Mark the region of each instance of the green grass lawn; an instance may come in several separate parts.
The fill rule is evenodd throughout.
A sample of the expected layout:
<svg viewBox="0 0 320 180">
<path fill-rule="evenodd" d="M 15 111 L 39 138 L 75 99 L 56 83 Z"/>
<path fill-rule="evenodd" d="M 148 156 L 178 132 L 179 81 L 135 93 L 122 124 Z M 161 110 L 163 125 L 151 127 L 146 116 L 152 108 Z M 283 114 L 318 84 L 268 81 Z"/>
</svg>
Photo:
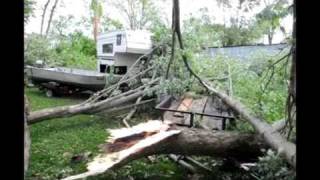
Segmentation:
<svg viewBox="0 0 320 180">
<path fill-rule="evenodd" d="M 73 117 L 53 119 L 35 124 L 30 127 L 31 143 L 31 152 L 28 171 L 26 179 L 30 180 L 39 179 L 57 179 L 86 171 L 86 162 L 73 163 L 70 161 L 73 156 L 87 152 L 91 152 L 93 158 L 99 151 L 99 145 L 105 142 L 108 136 L 107 128 L 115 128 L 124 127 L 120 123 L 121 118 L 113 117 L 104 117 L 93 115 L 78 115 Z M 103 175 L 89 178 L 87 179 L 128 179 L 128 175 L 136 179 L 184 179 L 186 172 L 180 167 L 163 156 L 159 156 L 155 163 L 150 163 L 145 159 L 137 160 L 114 172 L 110 172 Z M 50 98 L 46 97 L 44 93 L 34 88 L 27 88 L 25 91 L 31 105 L 31 110 L 33 111 L 45 108 L 79 103 L 85 99 L 72 97 L 54 97 Z M 141 115 L 132 120 L 135 122 L 144 120 Z"/>
</svg>

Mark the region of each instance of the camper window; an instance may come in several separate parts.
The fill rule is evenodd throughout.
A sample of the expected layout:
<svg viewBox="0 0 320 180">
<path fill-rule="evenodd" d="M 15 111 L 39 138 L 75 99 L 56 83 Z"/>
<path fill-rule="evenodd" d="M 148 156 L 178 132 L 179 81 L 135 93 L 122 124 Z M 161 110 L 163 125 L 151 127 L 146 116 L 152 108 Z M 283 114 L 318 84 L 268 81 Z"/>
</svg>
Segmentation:
<svg viewBox="0 0 320 180">
<path fill-rule="evenodd" d="M 106 67 L 108 66 L 101 64 L 100 65 L 100 71 L 101 73 L 105 73 L 106 71 Z"/>
<path fill-rule="evenodd" d="M 121 45 L 121 34 L 118 34 L 117 37 L 117 41 L 116 44 L 117 42 L 117 46 Z"/>
<path fill-rule="evenodd" d="M 104 53 L 113 53 L 113 44 L 103 44 L 103 50 L 102 48 L 103 52 Z"/>
<path fill-rule="evenodd" d="M 127 70 L 127 67 L 125 66 L 118 66 L 114 68 L 114 74 L 118 74 L 121 75 L 126 74 Z"/>
</svg>

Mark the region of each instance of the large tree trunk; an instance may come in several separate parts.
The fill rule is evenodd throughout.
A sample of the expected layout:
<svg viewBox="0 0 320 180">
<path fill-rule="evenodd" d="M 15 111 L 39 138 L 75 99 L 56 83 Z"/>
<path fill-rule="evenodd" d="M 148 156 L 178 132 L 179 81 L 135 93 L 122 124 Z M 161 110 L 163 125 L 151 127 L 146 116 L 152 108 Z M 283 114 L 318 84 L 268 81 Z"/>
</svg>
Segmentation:
<svg viewBox="0 0 320 180">
<path fill-rule="evenodd" d="M 287 115 L 286 120 L 286 128 L 287 132 L 286 132 L 288 140 L 292 134 L 292 130 L 296 127 L 296 16 L 295 3 L 293 6 L 293 29 L 292 36 L 293 40 L 292 49 L 292 60 L 290 74 L 290 83 L 288 89 L 288 94 L 286 108 Z"/>
<path fill-rule="evenodd" d="M 30 146 L 31 142 L 30 138 L 29 129 L 27 123 L 27 116 L 29 112 L 29 104 L 26 96 L 23 98 L 25 99 L 24 114 L 24 173 L 25 175 L 28 169 L 29 162 Z"/>
<path fill-rule="evenodd" d="M 95 42 L 97 42 L 97 38 L 99 31 L 100 18 L 96 16 L 92 17 L 94 18 L 93 21 L 94 21 L 93 26 L 93 30 L 94 38 Z"/>
<path fill-rule="evenodd" d="M 44 20 L 48 5 L 50 2 L 50 0 L 48 0 L 44 6 L 43 12 L 42 15 L 40 32 L 41 36 L 43 33 L 43 26 Z"/>
<path fill-rule="evenodd" d="M 255 159 L 260 155 L 261 155 L 260 148 L 265 148 L 266 146 L 257 135 L 249 134 L 243 134 L 236 132 L 213 131 L 191 128 L 185 128 L 176 126 L 167 121 L 163 123 L 160 121 L 154 120 L 156 121 L 150 121 L 128 128 L 109 130 L 111 138 L 103 147 L 104 154 L 97 156 L 92 162 L 88 163 L 87 172 L 66 178 L 64 180 L 78 179 L 103 173 L 109 170 L 118 168 L 134 160 L 156 154 L 170 154 L 193 155 L 205 155 L 224 158 L 233 158 L 241 161 Z"/>
<path fill-rule="evenodd" d="M 270 32 L 268 34 L 268 44 L 271 45 L 272 45 L 273 34 L 274 33 Z"/>
<path fill-rule="evenodd" d="M 55 0 L 55 2 L 51 10 L 50 17 L 49 18 L 47 27 L 46 32 L 46 37 L 48 35 L 50 28 L 50 27 L 54 13 L 54 12 L 56 8 L 56 6 L 58 2 L 58 0 Z"/>
<path fill-rule="evenodd" d="M 236 113 L 249 122 L 259 134 L 261 134 L 266 142 L 274 149 L 277 150 L 280 155 L 286 159 L 286 161 L 294 167 L 296 166 L 296 147 L 294 143 L 288 142 L 285 138 L 280 135 L 280 133 L 274 130 L 271 125 L 270 125 L 263 120 L 257 118 L 251 115 L 251 114 L 240 102 L 236 101 L 227 95 L 219 91 L 212 87 L 207 83 L 202 80 L 191 68 L 187 61 L 186 55 L 182 54 L 182 58 L 185 65 L 192 75 L 196 77 L 196 78 L 208 91 L 212 93 L 218 97 Z M 179 18 L 179 0 L 173 0 L 173 2 L 175 13 L 175 20 L 172 22 L 175 22 L 174 29 L 177 33 L 178 38 L 180 47 L 182 50 L 184 49 L 182 41 L 182 37 L 180 29 Z"/>
</svg>

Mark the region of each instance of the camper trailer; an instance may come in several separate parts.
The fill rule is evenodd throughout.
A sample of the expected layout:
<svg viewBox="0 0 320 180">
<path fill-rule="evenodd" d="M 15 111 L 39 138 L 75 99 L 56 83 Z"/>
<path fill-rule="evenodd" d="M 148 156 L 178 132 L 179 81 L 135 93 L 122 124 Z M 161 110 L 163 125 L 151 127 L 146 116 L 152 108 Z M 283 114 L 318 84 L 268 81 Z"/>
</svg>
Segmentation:
<svg viewBox="0 0 320 180">
<path fill-rule="evenodd" d="M 151 33 L 147 31 L 143 30 L 118 30 L 116 31 L 106 32 L 99 35 L 97 39 L 97 61 L 98 59 L 97 68 L 98 72 L 103 73 L 112 73 L 116 74 L 121 75 L 125 74 L 132 64 L 142 55 L 146 53 L 151 50 L 152 46 Z"/>
<path fill-rule="evenodd" d="M 25 71 L 29 79 L 35 84 L 39 85 L 39 88 L 46 90 L 47 95 L 50 96 L 61 93 L 66 94 L 87 90 L 95 91 L 103 89 L 107 84 L 107 78 L 106 73 L 113 73 L 115 76 L 109 76 L 112 80 L 108 79 L 108 83 L 115 83 L 121 78 L 140 56 L 150 51 L 152 47 L 151 33 L 143 30 L 127 31 L 113 31 L 100 34 L 97 41 L 97 67 L 97 71 L 91 71 L 80 69 L 61 67 L 48 68 L 42 67 L 27 66 Z M 121 88 L 126 88 L 126 85 L 124 84 Z M 42 65 L 39 60 L 39 66 Z"/>
</svg>

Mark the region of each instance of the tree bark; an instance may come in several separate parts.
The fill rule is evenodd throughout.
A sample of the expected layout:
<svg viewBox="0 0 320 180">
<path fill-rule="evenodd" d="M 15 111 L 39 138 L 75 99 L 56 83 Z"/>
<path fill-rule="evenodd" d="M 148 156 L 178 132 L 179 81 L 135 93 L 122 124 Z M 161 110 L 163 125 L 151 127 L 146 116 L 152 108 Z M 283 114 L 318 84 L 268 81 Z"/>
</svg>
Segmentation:
<svg viewBox="0 0 320 180">
<path fill-rule="evenodd" d="M 289 140 L 292 132 L 292 131 L 296 126 L 296 11 L 295 4 L 293 4 L 293 29 L 292 36 L 293 40 L 292 49 L 292 60 L 290 74 L 290 81 L 288 89 L 288 94 L 286 108 L 287 117 L 286 118 L 286 129 L 287 137 Z"/>
<path fill-rule="evenodd" d="M 30 149 L 31 140 L 30 139 L 29 129 L 27 123 L 27 116 L 29 112 L 29 105 L 27 97 L 25 95 L 24 99 L 25 99 L 24 116 L 24 175 L 27 172 L 29 163 Z"/>
<path fill-rule="evenodd" d="M 129 121 L 135 113 L 137 109 L 137 106 L 133 106 L 135 107 L 129 112 L 125 118 L 123 118 L 122 122 L 124 123 L 126 127 L 130 127 L 131 126 L 127 123 L 128 119 Z M 141 96 L 136 100 L 136 104 L 139 104 L 141 102 L 142 98 L 142 96 Z"/>
<path fill-rule="evenodd" d="M 269 33 L 268 34 L 268 44 L 271 45 L 272 45 L 273 33 L 271 32 Z"/>
<path fill-rule="evenodd" d="M 172 37 L 171 52 L 171 56 L 169 62 L 168 61 L 168 66 L 166 72 L 165 79 L 168 79 L 168 77 L 171 65 L 174 59 L 175 53 L 175 42 L 176 40 L 175 35 L 176 31 L 175 33 L 175 27 L 176 23 L 174 22 L 175 20 L 175 9 L 173 5 L 172 12 Z"/>
<path fill-rule="evenodd" d="M 260 149 L 267 147 L 259 137 L 253 134 L 243 134 L 236 132 L 216 131 L 212 131 L 193 128 L 186 128 L 175 126 L 169 123 L 163 123 L 160 121 L 148 121 L 148 122 L 137 125 L 130 128 L 125 128 L 113 130 L 109 130 L 111 137 L 103 147 L 104 154 L 97 156 L 92 162 L 88 163 L 88 171 L 84 173 L 66 178 L 64 180 L 78 179 L 103 173 L 109 170 L 116 169 L 134 160 L 144 157 L 157 154 L 205 155 L 224 158 L 226 157 L 230 158 L 231 157 L 241 161 L 256 159 L 261 153 Z"/>
<path fill-rule="evenodd" d="M 48 0 L 44 6 L 43 12 L 42 15 L 41 23 L 40 34 L 41 36 L 43 33 L 43 26 L 44 20 L 48 5 L 50 2 L 50 0 Z"/>
<path fill-rule="evenodd" d="M 94 41 L 97 42 L 98 29 L 97 25 L 98 27 L 98 21 L 97 23 L 98 20 L 96 16 L 94 16 L 93 19 L 93 31 Z"/>
<path fill-rule="evenodd" d="M 56 8 L 56 6 L 58 2 L 58 0 L 55 0 L 55 2 L 51 10 L 50 17 L 49 18 L 47 27 L 46 32 L 46 37 L 48 35 L 50 28 L 50 27 L 54 13 L 54 12 Z"/>
</svg>

